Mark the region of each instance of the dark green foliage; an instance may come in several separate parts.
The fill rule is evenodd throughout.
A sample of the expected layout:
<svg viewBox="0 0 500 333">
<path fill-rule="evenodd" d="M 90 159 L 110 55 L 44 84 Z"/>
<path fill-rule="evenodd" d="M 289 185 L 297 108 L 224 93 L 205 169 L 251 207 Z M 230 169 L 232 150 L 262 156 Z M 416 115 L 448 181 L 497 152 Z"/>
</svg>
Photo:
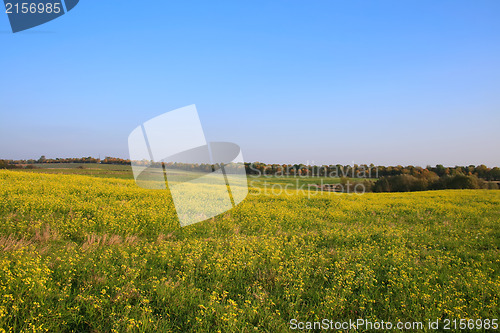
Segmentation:
<svg viewBox="0 0 500 333">
<path fill-rule="evenodd" d="M 439 181 L 435 185 L 437 189 L 477 189 L 481 188 L 479 180 L 476 176 L 468 176 L 461 174 L 457 174 L 459 175 L 441 177 Z"/>
<path fill-rule="evenodd" d="M 433 173 L 426 174 L 428 175 L 418 177 L 407 175 L 388 176 L 382 177 L 374 184 L 374 192 L 405 192 L 431 190 L 456 189 L 498 189 L 498 185 L 493 182 L 486 182 L 474 175 L 466 175 L 459 173 L 451 176 L 446 174 L 444 176 L 440 177 Z"/>
<path fill-rule="evenodd" d="M 9 161 L 5 160 L 0 160 L 0 169 L 18 169 L 22 167 L 14 164 L 9 163 Z"/>
</svg>

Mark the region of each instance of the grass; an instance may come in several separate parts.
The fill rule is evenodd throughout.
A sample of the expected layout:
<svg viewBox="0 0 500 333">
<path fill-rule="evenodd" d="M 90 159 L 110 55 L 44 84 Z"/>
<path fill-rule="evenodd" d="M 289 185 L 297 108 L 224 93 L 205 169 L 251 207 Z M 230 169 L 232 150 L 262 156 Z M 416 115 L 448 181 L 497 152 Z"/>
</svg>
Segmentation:
<svg viewBox="0 0 500 333">
<path fill-rule="evenodd" d="M 500 318 L 500 191 L 461 190 L 356 195 L 325 193 L 309 196 L 299 191 L 292 195 L 266 195 L 255 186 L 244 203 L 221 216 L 183 228 L 179 227 L 172 202 L 166 191 L 145 190 L 137 187 L 131 179 L 121 179 L 128 170 L 104 170 L 112 177 L 80 175 L 81 169 L 64 169 L 58 174 L 39 169 L 34 171 L 0 171 L 0 324 L 6 331 L 119 332 L 288 332 L 291 320 L 318 321 L 324 318 L 342 321 L 360 318 L 389 321 L 419 321 L 468 318 Z"/>
<path fill-rule="evenodd" d="M 103 178 L 134 179 L 131 166 L 125 165 L 116 165 L 85 163 L 43 163 L 34 165 L 38 169 L 30 169 L 22 170 L 23 172 L 57 174 L 64 174 L 71 175 L 75 174 Z M 298 176 L 285 176 L 255 175 L 249 175 L 249 185 L 258 188 L 267 188 L 271 189 L 273 185 L 285 186 L 289 183 L 289 189 L 303 189 L 307 190 L 309 184 L 337 184 L 341 182 L 341 178 L 333 177 L 322 177 L 316 176 L 312 177 Z M 352 182 L 361 181 L 365 179 L 346 177 L 346 181 L 348 180 Z M 181 173 L 189 173 L 186 170 Z"/>
<path fill-rule="evenodd" d="M 133 179 L 132 170 L 130 166 L 124 165 L 96 164 L 92 163 L 42 163 L 33 165 L 38 169 L 27 169 L 22 171 L 27 172 L 41 173 L 54 174 L 74 174 L 90 176 L 94 177 L 107 178 L 129 179 Z"/>
</svg>

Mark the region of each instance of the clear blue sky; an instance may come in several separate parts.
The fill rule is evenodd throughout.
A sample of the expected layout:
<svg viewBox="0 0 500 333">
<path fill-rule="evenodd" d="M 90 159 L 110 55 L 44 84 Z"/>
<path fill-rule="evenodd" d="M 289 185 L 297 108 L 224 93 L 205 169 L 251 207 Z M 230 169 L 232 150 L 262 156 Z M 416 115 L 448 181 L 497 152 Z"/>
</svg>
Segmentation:
<svg viewBox="0 0 500 333">
<path fill-rule="evenodd" d="M 128 158 L 127 137 L 136 126 L 155 116 L 176 108 L 196 103 L 208 141 L 231 141 L 241 145 L 246 160 L 279 163 L 356 163 L 434 165 L 500 164 L 500 1 L 367 0 L 363 1 L 304 0 L 100 1 L 82 0 L 72 11 L 58 19 L 25 32 L 12 35 L 6 14 L 0 12 L 0 158 L 76 157 L 106 155 Z"/>
</svg>

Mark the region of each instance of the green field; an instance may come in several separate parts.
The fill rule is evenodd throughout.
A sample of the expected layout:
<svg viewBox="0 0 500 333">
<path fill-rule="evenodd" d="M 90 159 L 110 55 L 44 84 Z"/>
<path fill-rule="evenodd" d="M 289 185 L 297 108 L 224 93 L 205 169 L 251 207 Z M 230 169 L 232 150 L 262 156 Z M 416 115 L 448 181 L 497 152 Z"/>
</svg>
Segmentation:
<svg viewBox="0 0 500 333">
<path fill-rule="evenodd" d="M 94 177 L 128 179 L 133 179 L 132 170 L 130 166 L 126 165 L 96 164 L 90 163 L 45 163 L 33 165 L 37 168 L 30 170 L 29 169 L 24 172 L 48 173 L 51 174 L 72 174 L 85 175 Z"/>
<path fill-rule="evenodd" d="M 363 318 L 374 321 L 422 321 L 452 319 L 500 319 L 500 191 L 456 190 L 403 193 L 369 193 L 362 195 L 328 193 L 280 195 L 264 194 L 257 183 L 244 202 L 221 216 L 183 228 L 179 227 L 174 207 L 167 191 L 141 189 L 135 185 L 129 168 L 118 166 L 86 166 L 80 170 L 73 166 L 17 171 L 0 171 L 0 327 L 7 331 L 98 332 L 288 332 L 293 319 L 303 322 L 326 319 L 345 321 Z M 284 179 L 270 179 L 277 184 Z"/>
<path fill-rule="evenodd" d="M 36 169 L 22 170 L 25 172 L 45 173 L 54 174 L 74 174 L 106 178 L 130 179 L 134 179 L 131 166 L 126 165 L 114 165 L 86 163 L 46 163 L 44 164 L 34 164 Z M 283 176 L 263 176 L 249 175 L 249 185 L 255 187 L 262 188 L 266 187 L 270 189 L 276 184 L 283 186 L 290 184 L 288 188 L 293 189 L 299 189 L 303 188 L 308 189 L 307 184 L 336 184 L 341 182 L 340 178 L 325 177 Z M 353 182 L 365 179 L 347 178 L 345 179 Z"/>
</svg>

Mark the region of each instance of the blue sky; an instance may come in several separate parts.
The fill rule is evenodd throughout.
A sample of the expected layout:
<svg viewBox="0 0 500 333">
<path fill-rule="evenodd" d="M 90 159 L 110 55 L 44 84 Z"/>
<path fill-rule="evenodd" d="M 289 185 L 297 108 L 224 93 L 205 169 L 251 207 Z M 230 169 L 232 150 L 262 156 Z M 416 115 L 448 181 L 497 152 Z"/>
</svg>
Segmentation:
<svg viewBox="0 0 500 333">
<path fill-rule="evenodd" d="M 278 163 L 370 163 L 390 165 L 466 165 L 473 164 L 500 165 L 500 1 L 362 1 L 244 0 L 119 2 L 82 0 L 71 12 L 51 22 L 24 32 L 12 34 L 6 14 L 0 14 L 0 65 L 0 158 L 76 157 L 106 155 L 128 158 L 127 137 L 136 126 L 157 115 L 187 105 L 196 104 L 208 141 L 231 141 L 241 145 L 245 160 Z"/>
</svg>

